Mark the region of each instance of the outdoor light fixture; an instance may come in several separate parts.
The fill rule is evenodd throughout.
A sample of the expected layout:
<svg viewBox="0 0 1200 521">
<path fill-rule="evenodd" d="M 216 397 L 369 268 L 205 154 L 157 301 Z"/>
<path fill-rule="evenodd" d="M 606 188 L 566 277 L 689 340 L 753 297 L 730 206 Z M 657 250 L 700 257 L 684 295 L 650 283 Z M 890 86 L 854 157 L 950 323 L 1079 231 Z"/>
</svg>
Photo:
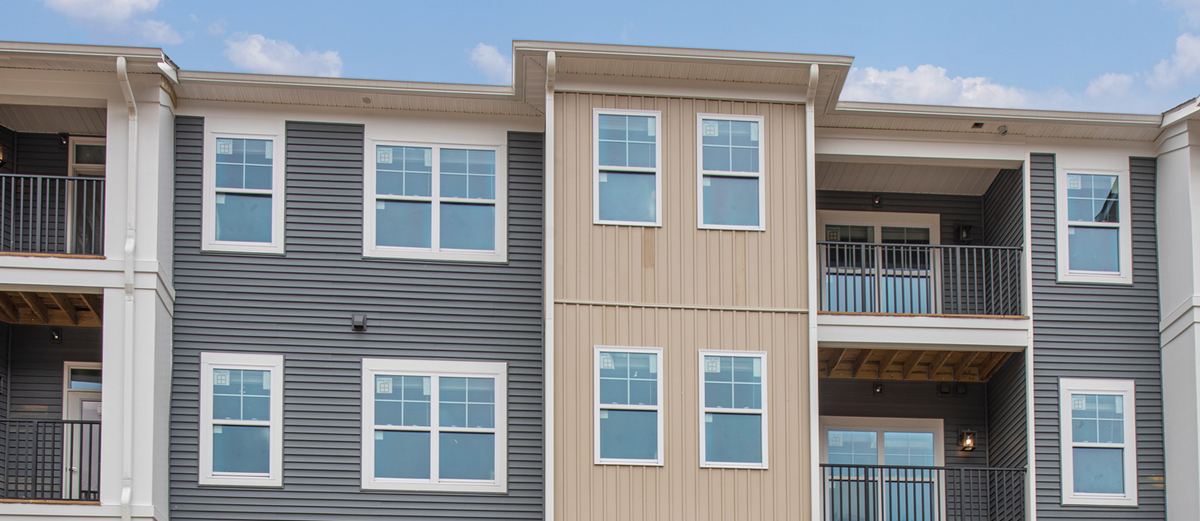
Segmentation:
<svg viewBox="0 0 1200 521">
<path fill-rule="evenodd" d="M 69 134 L 67 133 L 59 133 L 58 136 L 60 139 L 62 145 L 67 145 L 68 143 L 69 138 Z"/>
<path fill-rule="evenodd" d="M 881 396 L 883 393 L 883 382 L 875 382 L 873 385 L 873 396 Z"/>
<path fill-rule="evenodd" d="M 971 128 L 974 129 L 981 129 L 985 126 L 983 122 L 974 122 Z"/>
<path fill-rule="evenodd" d="M 970 244 L 971 240 L 971 236 L 972 226 L 967 224 L 961 224 L 956 227 L 956 237 L 959 244 Z"/>
<path fill-rule="evenodd" d="M 962 451 L 971 451 L 975 450 L 977 441 L 977 432 L 970 430 L 964 430 L 959 433 L 958 444 Z"/>
<path fill-rule="evenodd" d="M 56 344 L 62 343 L 62 332 L 61 328 L 50 328 L 50 342 Z"/>
<path fill-rule="evenodd" d="M 365 331 L 367 319 L 365 314 L 352 314 L 352 331 Z"/>
<path fill-rule="evenodd" d="M 881 195 L 873 195 L 872 198 L 872 206 L 878 208 L 882 206 L 882 199 Z"/>
</svg>

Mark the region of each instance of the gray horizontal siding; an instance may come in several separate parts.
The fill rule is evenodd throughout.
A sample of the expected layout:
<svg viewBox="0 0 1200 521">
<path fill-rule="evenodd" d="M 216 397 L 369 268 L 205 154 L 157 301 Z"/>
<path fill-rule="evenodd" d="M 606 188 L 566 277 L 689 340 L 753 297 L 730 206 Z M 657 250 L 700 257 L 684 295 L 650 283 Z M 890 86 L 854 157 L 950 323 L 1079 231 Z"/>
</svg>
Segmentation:
<svg viewBox="0 0 1200 521">
<path fill-rule="evenodd" d="M 1158 326 L 1157 271 L 1155 225 L 1155 159 L 1130 158 L 1133 247 L 1133 285 L 1064 284 L 1056 282 L 1055 191 L 1055 156 L 1035 153 L 1031 158 L 1031 190 L 1034 308 L 1034 410 L 1037 477 L 1037 506 L 1039 519 L 1164 519 L 1162 394 Z M 1138 508 L 1067 507 L 1061 505 L 1058 382 L 1059 377 L 1135 379 L 1136 385 Z"/>
<path fill-rule="evenodd" d="M 985 384 L 968 383 L 966 396 L 937 395 L 938 382 L 885 381 L 883 395 L 873 396 L 873 380 L 821 379 L 819 383 L 820 401 L 820 416 L 838 416 L 943 419 L 945 466 L 950 467 L 984 467 L 988 465 L 989 441 Z M 977 449 L 973 451 L 960 451 L 956 443 L 960 430 L 975 430 L 978 434 Z"/>
<path fill-rule="evenodd" d="M 987 192 L 982 197 L 982 211 L 984 244 L 999 246 L 1022 246 L 1024 242 L 1024 190 L 1022 170 L 1018 169 L 1000 170 Z"/>
<path fill-rule="evenodd" d="M 171 424 L 171 518 L 239 520 L 272 519 L 327 520 L 374 518 L 437 519 L 541 519 L 543 510 L 541 268 L 542 134 L 509 133 L 508 263 L 489 264 L 369 259 L 362 258 L 363 127 L 359 125 L 295 122 L 287 123 L 286 256 L 237 255 L 199 252 L 202 118 L 180 117 L 176 121 L 176 200 L 174 364 Z M 509 363 L 508 494 L 425 493 L 361 491 L 360 484 L 361 359 L 366 356 L 501 361 Z M 284 411 L 284 486 L 279 489 L 214 488 L 197 486 L 198 358 L 202 351 L 281 353 L 285 356 Z M 367 332 L 351 332 L 350 315 L 364 312 L 368 317 Z"/>
<path fill-rule="evenodd" d="M 11 419 L 63 420 L 63 378 L 64 362 L 102 362 L 102 328 L 68 327 L 53 327 L 62 331 L 61 343 L 51 343 L 51 326 L 9 325 L 10 333 L 8 414 Z"/>
<path fill-rule="evenodd" d="M 1027 468 L 1027 434 L 1025 353 L 1014 353 L 987 383 L 987 404 L 990 441 L 988 453 L 988 465 L 992 467 L 1005 468 Z"/>
</svg>

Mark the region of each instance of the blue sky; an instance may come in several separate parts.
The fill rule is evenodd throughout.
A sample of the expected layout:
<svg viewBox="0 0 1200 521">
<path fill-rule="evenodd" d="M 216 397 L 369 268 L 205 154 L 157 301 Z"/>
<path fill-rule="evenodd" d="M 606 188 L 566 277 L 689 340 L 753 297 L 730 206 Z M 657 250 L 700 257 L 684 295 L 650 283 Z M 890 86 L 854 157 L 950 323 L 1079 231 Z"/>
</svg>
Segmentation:
<svg viewBox="0 0 1200 521">
<path fill-rule="evenodd" d="M 182 69 L 301 74 L 418 81 L 507 84 L 512 40 L 544 40 L 852 55 L 856 62 L 841 98 L 872 101 L 1122 112 L 1160 113 L 1200 93 L 1200 0 L 870 1 L 708 2 L 645 2 L 614 0 L 596 3 L 520 0 L 475 2 L 176 0 L 0 0 L 7 23 L 0 30 L 2 40 L 150 46 L 161 47 Z"/>
</svg>

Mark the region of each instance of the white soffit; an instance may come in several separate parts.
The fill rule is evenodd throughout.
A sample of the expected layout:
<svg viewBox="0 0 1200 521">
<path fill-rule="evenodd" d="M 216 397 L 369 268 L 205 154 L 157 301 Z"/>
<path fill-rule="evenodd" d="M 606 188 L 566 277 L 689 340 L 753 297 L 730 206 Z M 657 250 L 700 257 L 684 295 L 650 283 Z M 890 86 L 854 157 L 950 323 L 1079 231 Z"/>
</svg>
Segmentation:
<svg viewBox="0 0 1200 521">
<path fill-rule="evenodd" d="M 816 189 L 822 190 L 969 195 L 981 195 L 985 193 L 1000 170 L 996 168 L 895 164 L 853 163 L 818 161 L 816 165 Z"/>
<path fill-rule="evenodd" d="M 0 125 L 16 132 L 37 133 L 68 133 L 74 135 L 106 136 L 106 110 L 102 108 L 55 106 L 23 105 L 14 105 L 0 104 Z"/>
</svg>

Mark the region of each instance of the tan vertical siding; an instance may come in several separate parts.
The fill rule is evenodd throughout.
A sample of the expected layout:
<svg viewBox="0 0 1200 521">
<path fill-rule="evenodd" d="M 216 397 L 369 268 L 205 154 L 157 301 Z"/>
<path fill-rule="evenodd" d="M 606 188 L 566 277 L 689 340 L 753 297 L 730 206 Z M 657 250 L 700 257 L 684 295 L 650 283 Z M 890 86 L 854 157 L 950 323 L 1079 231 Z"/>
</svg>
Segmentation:
<svg viewBox="0 0 1200 521">
<path fill-rule="evenodd" d="M 561 93 L 556 95 L 556 293 L 555 518 L 562 520 L 723 520 L 804 519 L 809 512 L 808 390 L 805 237 L 804 107 L 800 105 Z M 598 345 L 662 347 L 663 353 L 664 466 L 652 467 L 594 464 L 593 346 Z M 662 227 L 593 225 L 592 116 L 595 107 L 661 111 Z M 766 351 L 768 469 L 700 469 L 699 349 Z M 764 177 L 766 196 L 766 232 L 698 230 L 696 120 L 696 113 L 763 115 Z"/>
</svg>

